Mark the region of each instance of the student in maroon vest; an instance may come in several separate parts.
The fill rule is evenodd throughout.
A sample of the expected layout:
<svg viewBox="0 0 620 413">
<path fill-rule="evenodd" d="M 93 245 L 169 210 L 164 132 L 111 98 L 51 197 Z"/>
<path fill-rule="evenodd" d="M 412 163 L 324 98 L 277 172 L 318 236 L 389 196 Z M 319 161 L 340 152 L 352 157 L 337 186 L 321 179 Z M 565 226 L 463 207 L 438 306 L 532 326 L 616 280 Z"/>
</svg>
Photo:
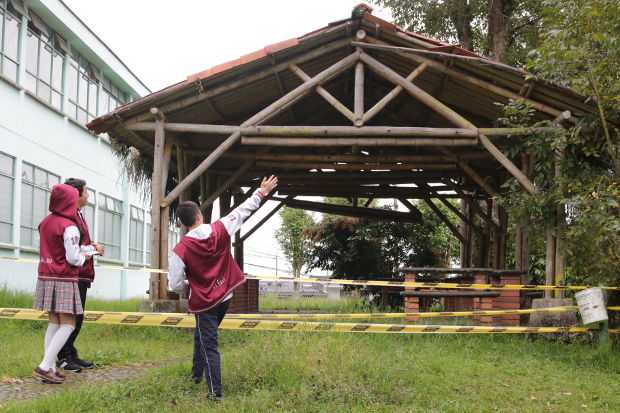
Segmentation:
<svg viewBox="0 0 620 413">
<path fill-rule="evenodd" d="M 82 249 L 79 244 L 80 234 L 77 223 L 78 191 L 69 185 L 61 184 L 53 187 L 51 192 L 49 206 L 50 213 L 39 225 L 40 248 L 39 252 L 40 258 L 34 308 L 49 312 L 49 322 L 44 341 L 44 359 L 34 370 L 35 376 L 48 383 L 62 383 L 65 377 L 56 370 L 56 360 L 58 353 L 74 330 L 76 316 L 84 313 L 78 289 L 79 268 L 96 253 L 89 248 Z"/>
<path fill-rule="evenodd" d="M 182 293 L 189 285 L 189 311 L 195 313 L 196 327 L 194 338 L 194 352 L 192 374 L 194 381 L 198 384 L 202 379 L 203 373 L 207 383 L 210 399 L 222 400 L 220 357 L 218 349 L 218 328 L 226 313 L 235 288 L 245 282 L 245 277 L 231 255 L 231 237 L 254 210 L 258 209 L 262 201 L 277 185 L 277 178 L 272 176 L 262 180 L 261 187 L 254 192 L 252 196 L 226 216 L 211 224 L 204 224 L 201 212 L 197 204 L 191 201 L 179 203 L 176 213 L 183 227 L 187 229 L 187 233 L 174 248 L 170 262 L 169 275 L 169 285 L 171 289 Z"/>
<path fill-rule="evenodd" d="M 93 243 L 90 236 L 89 228 L 82 210 L 88 204 L 89 194 L 86 181 L 78 178 L 69 178 L 64 183 L 77 189 L 79 194 L 77 218 L 76 222 L 80 233 L 80 246 L 85 247 L 92 247 L 102 256 L 104 252 L 103 245 Z M 75 341 L 80 333 L 83 322 L 83 315 L 77 315 L 76 320 L 75 329 L 61 350 L 58 356 L 60 367 L 68 371 L 78 372 L 84 369 L 88 369 L 93 368 L 93 363 L 80 358 L 78 351 L 75 346 Z M 94 280 L 95 275 L 94 264 L 94 260 L 89 260 L 80 268 L 79 274 L 78 287 L 82 306 L 84 309 L 88 290 Z"/>
</svg>

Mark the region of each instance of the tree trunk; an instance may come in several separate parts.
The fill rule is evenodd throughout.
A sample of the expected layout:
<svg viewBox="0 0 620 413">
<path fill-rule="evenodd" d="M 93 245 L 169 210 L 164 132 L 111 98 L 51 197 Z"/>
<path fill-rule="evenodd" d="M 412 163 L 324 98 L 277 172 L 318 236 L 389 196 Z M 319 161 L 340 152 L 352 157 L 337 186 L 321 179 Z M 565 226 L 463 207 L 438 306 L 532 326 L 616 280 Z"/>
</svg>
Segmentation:
<svg viewBox="0 0 620 413">
<path fill-rule="evenodd" d="M 468 50 L 473 50 L 472 17 L 470 5 L 468 0 L 457 0 L 456 2 L 454 11 L 451 17 L 452 22 L 456 29 L 458 39 L 461 46 Z"/>
<path fill-rule="evenodd" d="M 514 10 L 514 0 L 492 0 L 489 5 L 488 28 L 488 38 L 490 57 L 499 62 L 505 62 L 507 49 L 510 43 L 510 37 L 512 33 L 512 17 Z"/>
</svg>

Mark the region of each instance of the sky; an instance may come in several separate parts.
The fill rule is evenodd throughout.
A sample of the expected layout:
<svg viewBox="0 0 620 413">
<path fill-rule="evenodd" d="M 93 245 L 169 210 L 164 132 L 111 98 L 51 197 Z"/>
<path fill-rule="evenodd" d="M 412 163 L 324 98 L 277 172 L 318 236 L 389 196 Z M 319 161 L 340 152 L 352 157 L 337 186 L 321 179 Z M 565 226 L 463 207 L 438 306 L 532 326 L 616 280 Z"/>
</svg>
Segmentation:
<svg viewBox="0 0 620 413">
<path fill-rule="evenodd" d="M 104 2 L 89 0 L 63 0 L 67 5 L 106 43 L 151 90 L 155 91 L 185 79 L 189 75 L 262 48 L 267 45 L 302 35 L 325 26 L 329 23 L 350 17 L 351 11 L 361 0 L 315 0 L 311 1 L 291 0 L 228 0 L 224 1 L 186 0 L 108 0 Z M 390 20 L 389 11 L 375 7 L 374 15 Z"/>
<path fill-rule="evenodd" d="M 67 5 L 95 32 L 152 92 L 183 80 L 190 75 L 257 50 L 274 43 L 300 36 L 323 27 L 329 23 L 350 17 L 351 11 L 361 0 L 315 0 L 311 1 L 289 0 L 228 0 L 224 1 L 186 0 L 108 0 L 104 2 L 89 0 L 63 0 Z M 245 271 L 253 274 L 274 275 L 276 266 L 280 275 L 288 264 L 274 236 L 281 223 L 277 213 L 245 242 Z M 269 202 L 244 225 L 244 231 L 248 230 L 275 206 L 275 202 Z M 389 11 L 375 7 L 374 15 L 387 20 L 391 19 Z M 323 274 L 322 271 L 313 270 L 312 274 Z"/>
</svg>

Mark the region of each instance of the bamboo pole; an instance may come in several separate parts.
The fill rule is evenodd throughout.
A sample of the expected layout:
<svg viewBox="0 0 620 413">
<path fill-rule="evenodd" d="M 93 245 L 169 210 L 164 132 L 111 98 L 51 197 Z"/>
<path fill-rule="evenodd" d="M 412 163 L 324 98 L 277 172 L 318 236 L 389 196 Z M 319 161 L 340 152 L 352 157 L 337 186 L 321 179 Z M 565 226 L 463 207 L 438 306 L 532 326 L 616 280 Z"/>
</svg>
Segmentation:
<svg viewBox="0 0 620 413">
<path fill-rule="evenodd" d="M 364 114 L 362 119 L 364 124 L 369 121 L 389 104 L 393 100 L 402 92 L 403 88 L 400 86 L 396 86 L 370 109 Z M 411 82 L 426 70 L 428 63 L 422 63 L 408 75 L 406 79 Z"/>
<path fill-rule="evenodd" d="M 321 83 L 325 82 L 341 73 L 356 63 L 359 58 L 359 53 L 354 53 L 321 72 L 310 80 L 304 83 L 282 97 L 243 123 L 241 127 L 250 126 L 262 122 L 279 113 L 307 94 L 311 90 Z M 225 152 L 238 141 L 241 135 L 239 132 L 235 132 L 228 138 L 206 158 L 182 181 L 173 190 L 163 201 L 163 205 L 168 205 L 178 197 L 183 190 L 202 174 Z"/>
<path fill-rule="evenodd" d="M 328 91 L 323 87 L 319 85 L 316 88 L 317 93 L 322 97 L 333 107 L 353 123 L 355 122 L 355 115 L 350 110 Z M 304 71 L 295 64 L 291 64 L 290 68 L 301 80 L 305 82 L 311 79 Z"/>
<path fill-rule="evenodd" d="M 365 53 L 361 54 L 360 59 L 379 75 L 396 84 L 401 86 L 414 97 L 456 125 L 465 128 L 476 128 L 473 124 L 429 94 L 423 90 L 409 82 L 397 73 L 391 69 Z M 535 187 L 527 177 L 496 147 L 491 142 L 486 136 L 481 134 L 477 137 L 480 142 L 496 159 L 506 169 L 512 174 L 515 179 L 531 194 L 535 194 L 537 191 Z"/>
<path fill-rule="evenodd" d="M 170 219 L 169 221 L 169 208 L 167 207 L 161 209 L 160 217 L 161 221 L 160 227 L 161 229 L 160 255 L 160 268 L 167 271 L 169 267 L 168 258 L 169 236 Z M 168 299 L 168 280 L 166 274 L 159 274 L 159 295 L 160 299 Z"/>
<path fill-rule="evenodd" d="M 364 106 L 364 90 L 365 86 L 364 71 L 364 67 L 363 63 L 359 62 L 355 66 L 354 100 L 355 126 L 360 127 L 363 125 Z"/>
<path fill-rule="evenodd" d="M 257 146 L 286 147 L 337 147 L 358 145 L 364 147 L 409 147 L 448 146 L 452 147 L 461 146 L 477 146 L 478 142 L 474 139 L 448 139 L 426 138 L 321 138 L 300 138 L 288 139 L 268 137 L 244 137 L 240 140 L 242 145 Z"/>
</svg>

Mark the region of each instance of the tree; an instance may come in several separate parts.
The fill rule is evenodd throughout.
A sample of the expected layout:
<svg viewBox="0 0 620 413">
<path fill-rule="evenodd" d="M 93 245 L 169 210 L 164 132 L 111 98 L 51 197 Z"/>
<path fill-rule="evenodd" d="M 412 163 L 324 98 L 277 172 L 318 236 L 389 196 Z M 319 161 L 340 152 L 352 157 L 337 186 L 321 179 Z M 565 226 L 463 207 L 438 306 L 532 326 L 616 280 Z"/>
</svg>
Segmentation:
<svg viewBox="0 0 620 413">
<path fill-rule="evenodd" d="M 451 43 L 457 42 L 465 48 L 489 56 L 495 60 L 513 64 L 524 63 L 527 51 L 537 45 L 541 6 L 539 0 L 374 0 L 374 3 L 390 9 L 397 25 L 405 27 L 409 30 L 426 34 Z"/>
<path fill-rule="evenodd" d="M 311 216 L 302 210 L 290 208 L 285 206 L 279 213 L 282 220 L 281 226 L 276 232 L 275 236 L 291 266 L 295 277 L 300 277 L 303 267 L 308 265 L 311 259 L 309 254 L 312 246 L 309 240 L 305 235 L 305 231 L 309 229 L 314 223 Z"/>
</svg>

